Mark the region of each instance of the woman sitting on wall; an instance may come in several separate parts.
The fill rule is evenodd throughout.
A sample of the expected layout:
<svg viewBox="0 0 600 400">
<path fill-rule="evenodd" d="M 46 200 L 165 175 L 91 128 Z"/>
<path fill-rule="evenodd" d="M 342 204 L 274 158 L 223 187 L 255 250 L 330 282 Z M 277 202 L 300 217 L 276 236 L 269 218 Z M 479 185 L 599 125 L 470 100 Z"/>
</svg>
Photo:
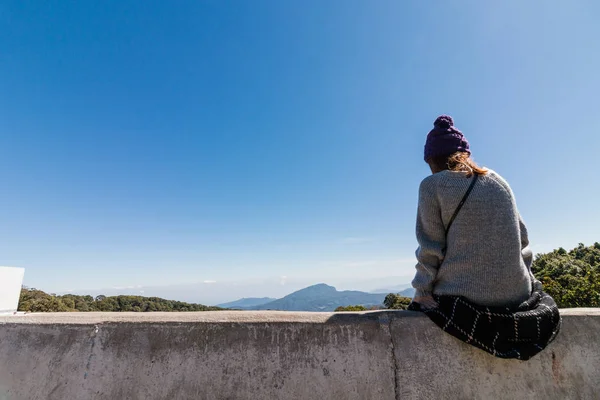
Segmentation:
<svg viewBox="0 0 600 400">
<path fill-rule="evenodd" d="M 555 336 L 560 326 L 560 315 L 552 298 L 541 291 L 541 284 L 531 273 L 532 254 L 525 225 L 518 211 L 513 193 L 507 182 L 496 172 L 479 166 L 472 160 L 468 142 L 449 116 L 439 116 L 434 123 L 434 127 L 427 136 L 424 158 L 433 173 L 420 184 L 416 231 L 418 241 L 416 275 L 412 283 L 416 291 L 410 309 L 424 311 L 432 320 L 446 331 L 463 340 L 499 357 L 527 359 L 541 351 Z"/>
</svg>

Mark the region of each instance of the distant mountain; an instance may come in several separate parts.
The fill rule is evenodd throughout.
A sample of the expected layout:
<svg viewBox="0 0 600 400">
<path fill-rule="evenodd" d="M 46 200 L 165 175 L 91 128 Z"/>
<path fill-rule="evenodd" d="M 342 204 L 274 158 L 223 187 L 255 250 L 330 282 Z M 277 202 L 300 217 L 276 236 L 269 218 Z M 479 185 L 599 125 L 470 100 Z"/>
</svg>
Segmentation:
<svg viewBox="0 0 600 400">
<path fill-rule="evenodd" d="M 370 292 L 375 293 L 398 293 L 401 291 L 412 287 L 411 283 L 404 283 L 406 284 L 402 284 L 391 286 L 380 287 L 376 289 L 370 291 Z"/>
<path fill-rule="evenodd" d="M 263 298 L 244 298 L 234 301 L 226 303 L 220 304 L 217 307 L 233 309 L 242 309 L 250 307 L 256 307 L 273 301 L 278 299 L 273 298 L 265 297 Z"/>
<path fill-rule="evenodd" d="M 399 295 L 412 298 L 413 297 L 415 293 L 415 289 L 412 287 L 405 288 L 401 289 L 398 289 L 398 287 L 391 287 L 393 288 L 385 289 L 377 289 L 376 292 L 379 293 L 390 293 L 399 294 Z"/>
<path fill-rule="evenodd" d="M 242 308 L 246 310 L 271 310 L 294 311 L 334 311 L 338 306 L 358 305 L 362 305 L 366 307 L 375 306 L 381 306 L 387 293 L 369 293 L 357 291 L 337 291 L 336 288 L 325 284 L 317 284 L 292 293 L 280 299 L 256 306 L 246 307 Z"/>
</svg>

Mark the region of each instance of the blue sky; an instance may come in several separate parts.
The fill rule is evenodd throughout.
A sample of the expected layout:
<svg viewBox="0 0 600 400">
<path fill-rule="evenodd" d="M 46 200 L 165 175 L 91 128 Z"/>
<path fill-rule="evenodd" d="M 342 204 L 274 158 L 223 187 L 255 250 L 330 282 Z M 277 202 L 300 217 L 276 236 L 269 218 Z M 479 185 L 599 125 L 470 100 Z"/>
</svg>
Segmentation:
<svg viewBox="0 0 600 400">
<path fill-rule="evenodd" d="M 600 5 L 593 0 L 576 2 L 508 1 L 503 2 L 453 1 L 412 2 L 148 1 L 6 1 L 0 4 L 0 178 L 4 190 L 0 200 L 0 264 L 26 267 L 25 284 L 52 291 L 213 281 L 342 282 L 358 288 L 365 279 L 410 276 L 414 270 L 414 230 L 418 183 L 430 172 L 422 159 L 424 139 L 437 115 L 448 112 L 469 139 L 475 160 L 503 175 L 511 183 L 536 252 L 600 241 L 598 158 L 600 143 L 600 24 L 596 23 Z M 403 278 L 389 278 L 389 284 L 404 283 Z"/>
</svg>

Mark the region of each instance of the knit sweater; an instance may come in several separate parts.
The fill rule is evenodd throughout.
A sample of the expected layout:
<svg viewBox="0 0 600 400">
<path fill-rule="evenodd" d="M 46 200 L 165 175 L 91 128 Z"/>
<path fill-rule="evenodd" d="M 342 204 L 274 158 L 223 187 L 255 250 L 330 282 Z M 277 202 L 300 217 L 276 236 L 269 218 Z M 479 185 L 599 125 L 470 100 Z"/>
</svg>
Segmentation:
<svg viewBox="0 0 600 400">
<path fill-rule="evenodd" d="M 417 259 L 416 274 L 412 284 L 416 291 L 415 297 L 428 294 L 462 296 L 474 303 L 485 306 L 500 306 L 513 307 L 528 299 L 531 293 L 533 275 L 530 271 L 532 259 L 526 228 L 519 214 L 511 188 L 501 176 L 490 169 L 487 174 L 480 176 L 468 198 L 453 223 L 446 238 L 445 229 L 473 178 L 467 178 L 465 172 L 446 171 L 427 176 L 420 184 L 416 231 L 419 246 L 416 252 Z"/>
</svg>

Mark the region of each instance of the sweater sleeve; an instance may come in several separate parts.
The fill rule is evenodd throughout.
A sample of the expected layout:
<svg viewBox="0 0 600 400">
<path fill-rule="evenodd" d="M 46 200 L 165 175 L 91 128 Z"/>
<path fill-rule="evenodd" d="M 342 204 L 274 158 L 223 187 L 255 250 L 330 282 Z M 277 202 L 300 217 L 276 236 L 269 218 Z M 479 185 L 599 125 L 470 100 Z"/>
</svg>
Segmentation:
<svg viewBox="0 0 600 400">
<path fill-rule="evenodd" d="M 444 225 L 441 216 L 441 211 L 433 185 L 431 185 L 431 181 L 426 179 L 421 184 L 419 190 L 419 196 L 416 226 L 416 235 L 419 246 L 416 251 L 416 257 L 418 262 L 416 266 L 416 274 L 412 282 L 412 286 L 416 289 L 415 297 L 431 295 L 433 290 L 433 284 L 437 274 L 440 265 L 444 257 L 443 250 L 446 244 L 445 231 Z"/>
<path fill-rule="evenodd" d="M 528 234 L 527 229 L 523 220 L 519 213 L 519 226 L 521 242 L 521 252 L 523 260 L 527 268 L 534 283 L 539 282 L 532 273 L 531 268 L 533 260 L 533 253 L 529 244 Z"/>
<path fill-rule="evenodd" d="M 533 259 L 533 254 L 529 244 L 528 234 L 527 229 L 520 215 L 519 216 L 519 224 L 521 240 L 521 250 L 522 256 L 526 266 L 530 271 Z"/>
</svg>

